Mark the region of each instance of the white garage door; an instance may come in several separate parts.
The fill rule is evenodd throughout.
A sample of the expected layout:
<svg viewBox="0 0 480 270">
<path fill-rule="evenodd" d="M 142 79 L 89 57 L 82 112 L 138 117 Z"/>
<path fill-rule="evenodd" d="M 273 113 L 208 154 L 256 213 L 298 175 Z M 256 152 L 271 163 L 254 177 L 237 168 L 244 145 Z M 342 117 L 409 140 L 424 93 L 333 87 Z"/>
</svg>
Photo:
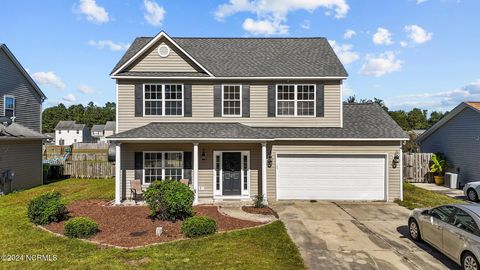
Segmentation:
<svg viewBox="0 0 480 270">
<path fill-rule="evenodd" d="M 279 200 L 284 199 L 301 199 L 305 200 L 310 199 L 333 200 L 385 200 L 385 156 L 347 155 L 278 155 L 277 160 L 277 195 Z"/>
</svg>

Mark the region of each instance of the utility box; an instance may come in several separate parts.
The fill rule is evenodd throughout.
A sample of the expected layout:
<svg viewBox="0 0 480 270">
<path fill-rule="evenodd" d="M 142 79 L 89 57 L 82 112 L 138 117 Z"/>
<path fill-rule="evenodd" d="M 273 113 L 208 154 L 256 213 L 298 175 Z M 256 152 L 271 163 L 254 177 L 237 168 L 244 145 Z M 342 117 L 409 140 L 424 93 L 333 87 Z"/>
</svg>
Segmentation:
<svg viewBox="0 0 480 270">
<path fill-rule="evenodd" d="M 458 189 L 459 188 L 458 175 L 458 174 L 448 172 L 446 173 L 445 174 L 445 179 L 444 184 L 446 187 L 454 189 Z"/>
</svg>

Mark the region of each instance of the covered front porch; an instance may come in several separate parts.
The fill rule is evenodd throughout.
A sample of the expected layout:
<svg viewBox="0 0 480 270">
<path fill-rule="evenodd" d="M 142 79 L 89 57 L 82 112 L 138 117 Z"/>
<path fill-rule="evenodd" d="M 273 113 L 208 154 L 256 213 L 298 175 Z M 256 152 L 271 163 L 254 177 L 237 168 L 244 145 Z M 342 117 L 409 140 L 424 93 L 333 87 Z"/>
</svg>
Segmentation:
<svg viewBox="0 0 480 270">
<path fill-rule="evenodd" d="M 141 183 L 141 187 L 144 191 L 154 180 L 174 179 L 188 184 L 195 194 L 195 204 L 206 204 L 229 201 L 250 201 L 258 195 L 263 195 L 264 203 L 267 203 L 267 150 L 269 138 L 258 138 L 260 134 L 254 134 L 257 138 L 250 136 L 245 136 L 245 130 L 250 131 L 248 127 L 238 124 L 233 125 L 231 131 L 235 134 L 227 134 L 222 138 L 216 138 L 225 132 L 225 124 L 208 124 L 210 136 L 205 138 L 205 131 L 199 131 L 200 138 L 184 138 L 167 138 L 163 136 L 152 138 L 129 137 L 112 139 L 116 145 L 116 160 L 115 203 L 119 204 L 133 199 L 132 188 L 132 183 Z M 159 124 L 164 127 L 172 127 L 172 124 Z M 190 129 L 199 125 L 191 124 Z M 191 130 L 189 136 L 193 135 Z M 211 130 L 212 125 L 215 129 Z"/>
</svg>

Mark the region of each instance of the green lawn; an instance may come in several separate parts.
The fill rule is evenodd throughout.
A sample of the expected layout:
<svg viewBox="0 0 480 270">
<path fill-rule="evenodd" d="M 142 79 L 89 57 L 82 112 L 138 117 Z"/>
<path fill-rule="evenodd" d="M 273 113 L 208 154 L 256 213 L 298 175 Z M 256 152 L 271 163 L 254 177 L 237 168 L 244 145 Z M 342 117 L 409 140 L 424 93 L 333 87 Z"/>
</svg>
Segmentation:
<svg viewBox="0 0 480 270">
<path fill-rule="evenodd" d="M 465 203 L 464 201 L 431 191 L 421 188 L 417 187 L 410 183 L 403 183 L 403 201 L 397 201 L 398 204 L 405 207 L 409 209 L 429 207 L 432 207 L 444 204 L 461 203 Z"/>
<path fill-rule="evenodd" d="M 56 255 L 58 259 L 54 262 L 10 262 L 0 261 L 1 269 L 131 269 L 139 268 L 154 269 L 304 269 L 305 267 L 297 249 L 287 234 L 284 225 L 279 221 L 263 227 L 240 231 L 220 234 L 201 239 L 180 241 L 162 245 L 149 247 L 131 251 L 101 247 L 75 239 L 69 239 L 58 237 L 34 227 L 28 220 L 26 216 L 26 205 L 31 198 L 41 193 L 55 189 L 60 192 L 68 202 L 86 199 L 112 199 L 114 195 L 114 180 L 90 180 L 70 179 L 0 197 L 0 254 L 5 255 L 30 255 L 34 254 L 47 255 Z"/>
</svg>

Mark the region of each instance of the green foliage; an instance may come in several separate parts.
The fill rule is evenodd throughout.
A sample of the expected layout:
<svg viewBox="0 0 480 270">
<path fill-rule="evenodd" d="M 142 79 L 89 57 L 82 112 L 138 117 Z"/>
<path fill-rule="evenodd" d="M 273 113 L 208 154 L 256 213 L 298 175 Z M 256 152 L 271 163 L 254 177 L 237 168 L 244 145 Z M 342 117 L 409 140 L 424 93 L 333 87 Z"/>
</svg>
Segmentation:
<svg viewBox="0 0 480 270">
<path fill-rule="evenodd" d="M 215 220 L 209 217 L 203 216 L 197 216 L 191 217 L 186 219 L 183 223 L 181 227 L 182 232 L 185 236 L 190 237 L 196 237 L 213 234 L 217 231 L 217 225 Z"/>
<path fill-rule="evenodd" d="M 430 172 L 431 172 L 438 175 L 443 175 L 443 171 L 444 172 L 447 165 L 447 164 L 446 160 L 441 157 L 441 154 L 433 154 L 431 161 Z"/>
<path fill-rule="evenodd" d="M 408 123 L 407 118 L 407 114 L 406 112 L 402 110 L 397 110 L 399 111 L 390 111 L 389 114 L 396 123 L 404 130 L 411 130 L 410 124 Z"/>
<path fill-rule="evenodd" d="M 31 200 L 28 205 L 28 216 L 31 222 L 41 225 L 47 224 L 53 222 L 58 222 L 63 220 L 67 218 L 67 212 L 65 204 L 61 200 L 61 196 L 59 192 L 54 191 L 50 191 L 40 195 Z"/>
<path fill-rule="evenodd" d="M 427 129 L 429 126 L 427 118 L 427 110 L 422 110 L 418 108 L 415 108 L 411 110 L 411 111 L 407 113 L 407 120 L 409 124 L 412 129 Z"/>
<path fill-rule="evenodd" d="M 254 197 L 254 205 L 252 205 L 256 208 L 260 208 L 264 207 L 264 206 L 263 202 L 264 198 L 262 194 L 258 194 L 258 195 Z"/>
<path fill-rule="evenodd" d="M 408 132 L 409 138 L 409 140 L 405 142 L 404 146 L 403 147 L 403 151 L 407 153 L 416 153 L 420 152 L 420 147 L 417 141 L 417 137 L 418 137 L 413 131 L 409 131 L 411 132 Z"/>
<path fill-rule="evenodd" d="M 188 186 L 178 181 L 169 179 L 162 181 L 154 181 L 147 189 L 144 195 L 146 202 L 150 208 L 151 216 L 160 218 L 162 220 L 170 220 L 183 219 L 192 216 L 193 210 L 194 193 Z"/>
<path fill-rule="evenodd" d="M 66 120 L 73 120 L 86 125 L 91 128 L 94 124 L 105 124 L 106 121 L 115 121 L 115 103 L 111 102 L 107 102 L 103 107 L 95 105 L 92 101 L 86 107 L 81 104 L 73 105 L 67 108 L 61 103 L 56 106 L 50 107 L 44 110 L 42 114 L 42 122 L 43 132 L 54 132 L 55 127 L 59 121 Z"/>
<path fill-rule="evenodd" d="M 65 222 L 64 230 L 64 234 L 69 237 L 72 238 L 88 238 L 94 235 L 99 231 L 98 226 L 98 224 L 93 220 L 89 218 L 85 217 L 76 217 L 72 219 Z"/>
</svg>

